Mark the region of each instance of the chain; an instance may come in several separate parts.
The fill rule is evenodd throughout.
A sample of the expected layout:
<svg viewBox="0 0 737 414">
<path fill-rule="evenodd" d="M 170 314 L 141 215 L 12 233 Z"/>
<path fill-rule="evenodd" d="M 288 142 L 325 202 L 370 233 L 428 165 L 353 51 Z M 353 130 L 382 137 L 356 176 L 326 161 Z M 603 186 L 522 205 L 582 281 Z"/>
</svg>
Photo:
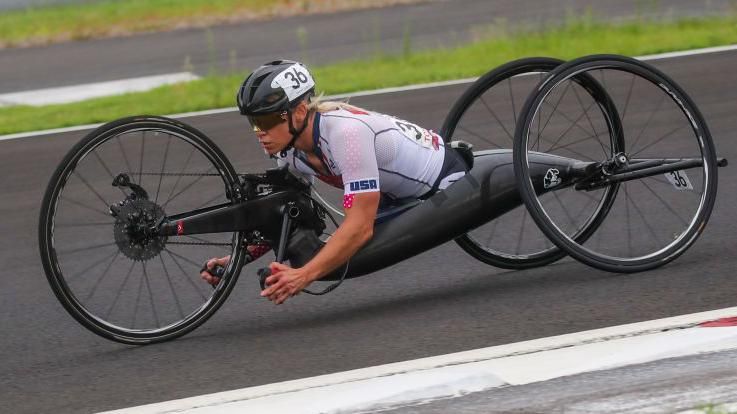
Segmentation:
<svg viewBox="0 0 737 414">
<path fill-rule="evenodd" d="M 215 176 L 219 177 L 222 175 L 215 173 L 169 173 L 165 172 L 161 173 L 147 172 L 136 173 L 134 172 L 130 172 L 129 175 L 134 176 L 139 176 L 137 175 L 146 176 Z"/>
<path fill-rule="evenodd" d="M 231 246 L 234 244 L 232 243 L 228 243 L 206 242 L 183 242 L 171 241 L 167 241 L 166 244 L 168 245 L 172 244 L 181 245 L 202 245 L 223 246 Z"/>
</svg>

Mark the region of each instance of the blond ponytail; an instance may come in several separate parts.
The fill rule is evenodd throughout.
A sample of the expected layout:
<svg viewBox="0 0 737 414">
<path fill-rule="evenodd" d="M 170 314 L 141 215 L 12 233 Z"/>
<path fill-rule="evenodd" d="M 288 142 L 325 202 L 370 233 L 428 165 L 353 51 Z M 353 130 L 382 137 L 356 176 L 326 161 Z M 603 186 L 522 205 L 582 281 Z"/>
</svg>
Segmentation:
<svg viewBox="0 0 737 414">
<path fill-rule="evenodd" d="M 364 109 L 357 107 L 346 102 L 338 101 L 327 101 L 323 100 L 323 95 L 321 94 L 318 96 L 314 96 L 310 98 L 308 105 L 308 109 L 323 113 L 343 109 L 347 110 L 360 111 L 367 112 Z"/>
</svg>

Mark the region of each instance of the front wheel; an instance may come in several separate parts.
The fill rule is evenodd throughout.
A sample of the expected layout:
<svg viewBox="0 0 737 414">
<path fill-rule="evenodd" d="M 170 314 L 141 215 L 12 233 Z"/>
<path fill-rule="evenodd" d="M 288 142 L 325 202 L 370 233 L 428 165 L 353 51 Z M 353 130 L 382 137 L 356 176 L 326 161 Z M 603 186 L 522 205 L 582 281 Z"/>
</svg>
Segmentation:
<svg viewBox="0 0 737 414">
<path fill-rule="evenodd" d="M 608 55 L 596 55 L 577 59 L 555 69 L 526 101 L 517 125 L 514 149 L 514 168 L 519 190 L 532 217 L 543 232 L 558 246 L 580 261 L 603 270 L 615 272 L 638 272 L 661 266 L 676 258 L 692 245 L 704 228 L 714 204 L 717 190 L 717 169 L 715 152 L 710 133 L 702 116 L 692 101 L 674 81 L 652 66 L 627 57 Z M 536 182 L 530 172 L 533 151 L 553 154 L 591 163 L 591 169 L 572 186 L 557 188 L 554 182 Z M 594 200 L 597 194 L 617 186 L 616 198 L 589 238 L 577 240 L 568 235 L 580 220 L 579 212 Z M 604 119 L 593 110 L 598 106 L 590 93 L 574 81 L 582 76 L 595 79 L 605 90 L 617 110 L 605 111 L 618 117 L 620 130 L 614 132 L 623 139 L 617 148 L 612 147 Z M 561 203 L 545 194 L 568 195 L 569 202 Z"/>
<path fill-rule="evenodd" d="M 243 235 L 237 232 L 177 237 L 158 236 L 148 230 L 166 216 L 225 203 L 236 203 L 227 196 L 238 182 L 237 174 L 225 156 L 209 138 L 185 124 L 165 118 L 143 116 L 122 119 L 102 126 L 90 133 L 70 150 L 53 175 L 45 194 L 40 214 L 39 239 L 41 258 L 51 288 L 66 310 L 79 322 L 94 333 L 111 340 L 128 344 L 146 344 L 173 339 L 194 329 L 214 314 L 230 293 L 244 261 Z M 199 278 L 200 268 L 207 258 L 231 255 L 231 260 L 219 284 L 213 289 Z"/>
</svg>

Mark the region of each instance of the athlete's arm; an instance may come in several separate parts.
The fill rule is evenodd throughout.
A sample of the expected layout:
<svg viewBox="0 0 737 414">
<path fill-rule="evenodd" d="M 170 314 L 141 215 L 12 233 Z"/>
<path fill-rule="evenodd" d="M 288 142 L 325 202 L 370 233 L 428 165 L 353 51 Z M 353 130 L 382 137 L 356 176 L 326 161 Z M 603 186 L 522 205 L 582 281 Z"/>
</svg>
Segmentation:
<svg viewBox="0 0 737 414">
<path fill-rule="evenodd" d="M 341 171 L 345 190 L 344 205 L 345 219 L 318 254 L 298 270 L 279 263 L 271 263 L 272 274 L 265 282 L 270 286 L 260 294 L 279 304 L 289 297 L 297 294 L 310 283 L 326 275 L 343 264 L 373 237 L 373 229 L 380 198 L 378 167 L 374 147 L 375 134 L 367 125 L 354 121 L 340 127 L 341 133 L 334 142 L 333 150 L 336 157 L 335 162 Z"/>
<path fill-rule="evenodd" d="M 373 226 L 380 198 L 380 192 L 354 194 L 352 207 L 346 209 L 346 213 L 344 221 L 316 256 L 301 268 L 294 269 L 287 265 L 275 262 L 270 265 L 272 275 L 266 279 L 267 288 L 260 294 L 277 304 L 281 304 L 290 297 L 299 293 L 312 282 L 324 276 L 344 263 L 373 237 Z"/>
<path fill-rule="evenodd" d="M 318 279 L 326 275 L 346 262 L 351 257 L 373 237 L 373 230 L 380 197 L 380 192 L 354 194 L 352 207 L 345 209 L 345 219 L 318 254 L 303 267 L 310 282 Z"/>
<path fill-rule="evenodd" d="M 372 238 L 374 224 L 380 199 L 379 184 L 379 172 L 374 145 L 375 135 L 372 129 L 362 122 L 353 120 L 342 125 L 341 131 L 334 143 L 336 158 L 335 162 L 340 167 L 345 188 L 344 205 L 345 219 L 320 252 L 303 267 L 307 273 L 307 277 L 312 281 L 324 276 L 344 263 Z"/>
</svg>

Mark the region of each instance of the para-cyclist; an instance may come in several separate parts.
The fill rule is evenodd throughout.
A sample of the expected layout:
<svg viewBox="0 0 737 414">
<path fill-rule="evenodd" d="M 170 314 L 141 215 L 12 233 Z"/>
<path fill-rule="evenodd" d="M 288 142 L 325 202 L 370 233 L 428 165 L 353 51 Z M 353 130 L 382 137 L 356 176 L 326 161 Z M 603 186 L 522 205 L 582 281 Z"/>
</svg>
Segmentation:
<svg viewBox="0 0 737 414">
<path fill-rule="evenodd" d="M 260 294 L 278 304 L 299 293 L 312 282 L 319 279 L 345 263 L 372 238 L 374 225 L 379 220 L 386 220 L 397 214 L 408 200 L 425 199 L 464 176 L 469 167 L 459 153 L 449 148 L 438 134 L 412 123 L 390 116 L 370 111 L 341 102 L 323 101 L 315 96 L 315 81 L 305 65 L 290 60 L 279 60 L 264 64 L 247 77 L 237 93 L 237 104 L 241 114 L 247 116 L 261 146 L 268 155 L 276 158 L 278 165 L 288 164 L 289 169 L 344 189 L 343 203 L 345 218 L 317 255 L 301 267 L 293 268 L 283 263 L 270 263 L 271 274 L 266 280 L 266 287 Z M 217 284 L 220 279 L 210 273 L 215 265 L 226 266 L 228 257 L 209 259 L 201 277 L 210 284 Z M 269 251 L 269 245 L 248 246 L 250 261 Z"/>
</svg>

